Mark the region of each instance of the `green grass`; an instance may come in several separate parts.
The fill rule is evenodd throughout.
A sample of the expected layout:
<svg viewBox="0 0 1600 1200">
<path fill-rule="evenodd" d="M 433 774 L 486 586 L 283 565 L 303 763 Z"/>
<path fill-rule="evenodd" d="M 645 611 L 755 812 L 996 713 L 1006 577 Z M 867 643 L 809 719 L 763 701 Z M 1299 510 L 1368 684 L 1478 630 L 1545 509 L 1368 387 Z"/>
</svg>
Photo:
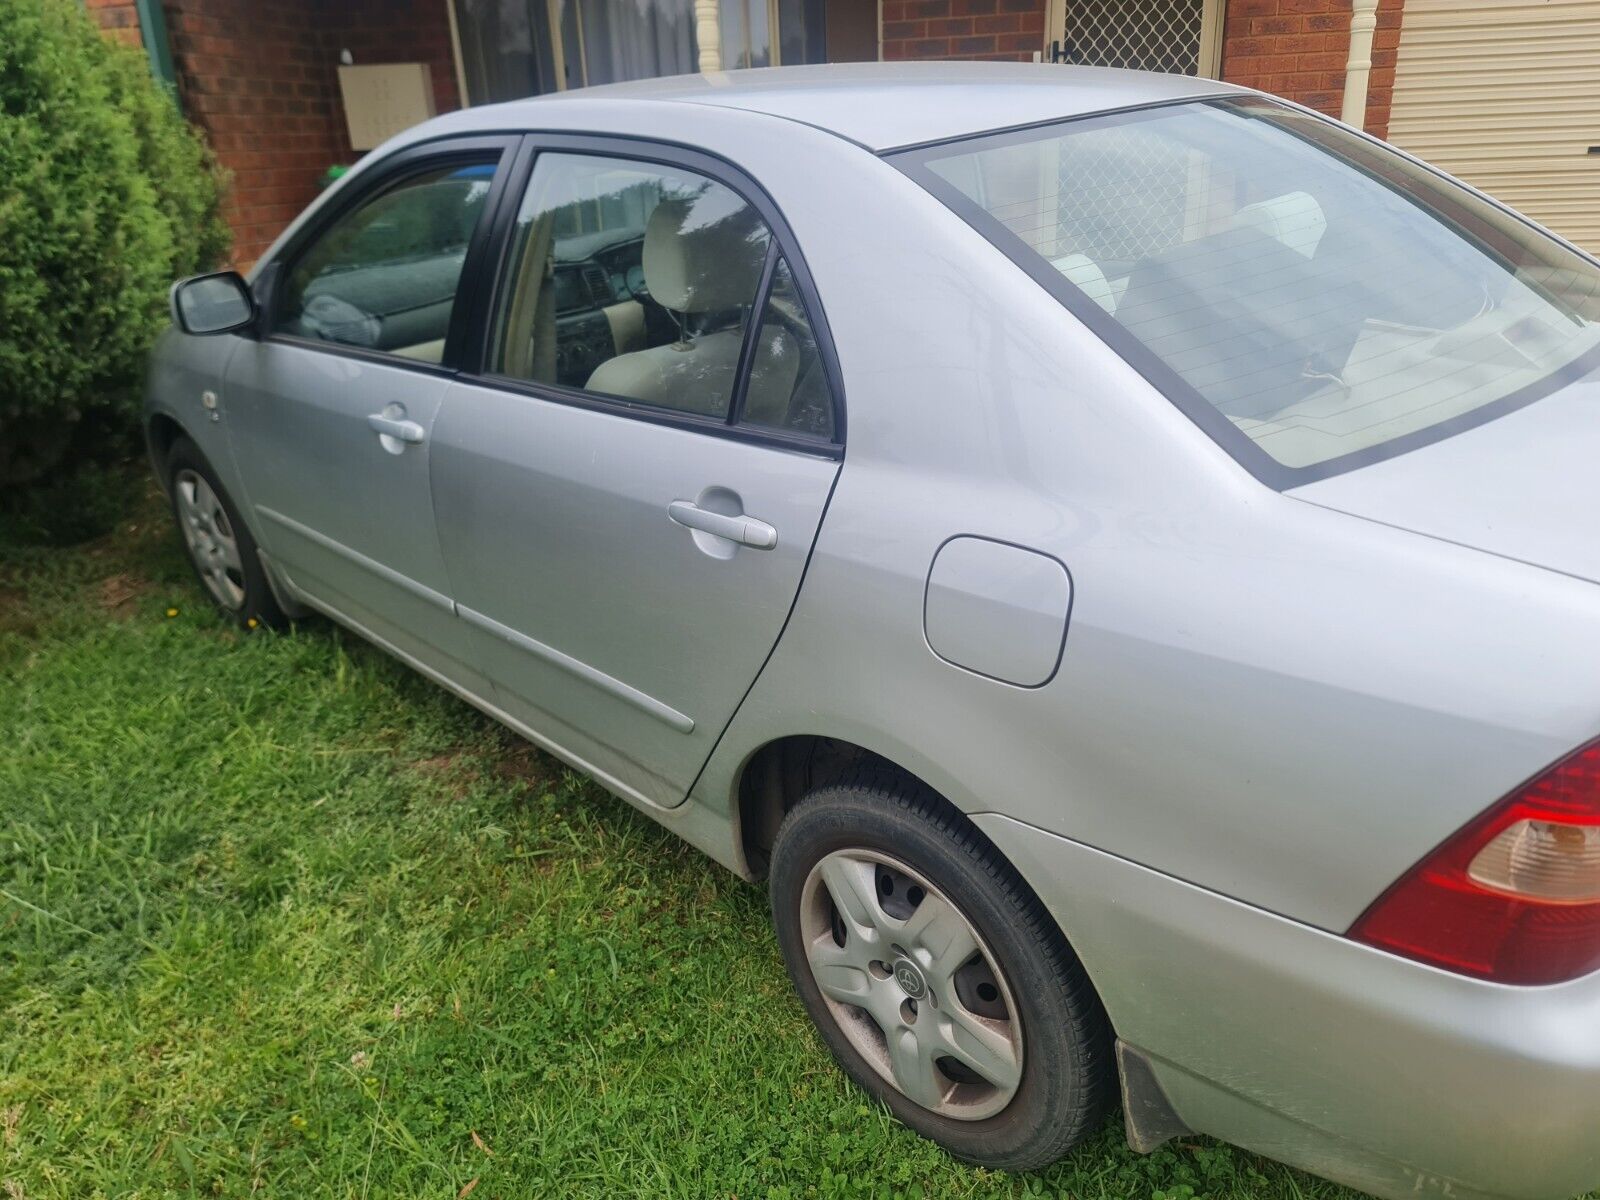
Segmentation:
<svg viewBox="0 0 1600 1200">
<path fill-rule="evenodd" d="M 764 894 L 359 640 L 319 620 L 280 635 L 234 632 L 210 613 L 154 500 L 100 544 L 68 551 L 10 551 L 0 566 L 0 1196 L 458 1197 L 568 1196 L 771 1197 L 1347 1197 L 1353 1194 L 1242 1152 L 1195 1138 L 1142 1159 L 1126 1149 L 1115 1119 L 1071 1158 L 1039 1176 L 1011 1177 L 962 1166 L 898 1126 L 833 1068 L 790 990 L 768 927 Z"/>
</svg>

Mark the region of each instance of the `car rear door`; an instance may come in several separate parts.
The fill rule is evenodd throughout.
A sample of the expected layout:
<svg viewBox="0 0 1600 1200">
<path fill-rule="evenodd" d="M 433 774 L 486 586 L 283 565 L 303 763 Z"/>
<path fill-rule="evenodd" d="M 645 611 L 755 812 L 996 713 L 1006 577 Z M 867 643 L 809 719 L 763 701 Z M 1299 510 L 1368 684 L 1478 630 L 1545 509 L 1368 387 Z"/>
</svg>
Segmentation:
<svg viewBox="0 0 1600 1200">
<path fill-rule="evenodd" d="M 502 207 L 503 256 L 497 302 L 478 351 L 481 371 L 452 385 L 432 438 L 433 499 L 443 551 L 461 615 L 506 713 L 624 794 L 657 806 L 679 803 L 771 650 L 789 614 L 843 454 L 837 374 L 818 305 L 791 238 L 769 200 L 724 165 L 691 153 L 638 143 L 543 136 L 523 197 Z"/>
<path fill-rule="evenodd" d="M 486 253 L 490 211 L 504 188 L 517 138 L 461 138 L 406 150 L 363 174 L 342 198 L 268 264 L 257 287 L 263 292 L 265 328 L 259 337 L 243 342 L 229 363 L 220 405 L 255 526 L 265 547 L 294 584 L 320 606 L 459 684 L 474 686 L 474 665 L 457 618 L 435 532 L 429 488 L 430 436 L 468 329 L 476 261 Z"/>
</svg>

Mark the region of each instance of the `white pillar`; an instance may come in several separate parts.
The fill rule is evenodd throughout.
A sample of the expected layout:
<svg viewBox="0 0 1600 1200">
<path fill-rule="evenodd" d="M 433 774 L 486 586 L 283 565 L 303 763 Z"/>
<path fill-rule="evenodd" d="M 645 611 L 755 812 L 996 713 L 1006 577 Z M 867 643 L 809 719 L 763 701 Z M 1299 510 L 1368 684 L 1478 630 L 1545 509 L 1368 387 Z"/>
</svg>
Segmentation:
<svg viewBox="0 0 1600 1200">
<path fill-rule="evenodd" d="M 719 0 L 696 0 L 694 5 L 696 38 L 698 49 L 698 69 L 703 73 L 722 70 Z"/>
<path fill-rule="evenodd" d="M 1378 0 L 1353 0 L 1349 54 L 1347 63 L 1341 114 L 1343 122 L 1358 128 L 1365 128 L 1365 119 Z"/>
</svg>

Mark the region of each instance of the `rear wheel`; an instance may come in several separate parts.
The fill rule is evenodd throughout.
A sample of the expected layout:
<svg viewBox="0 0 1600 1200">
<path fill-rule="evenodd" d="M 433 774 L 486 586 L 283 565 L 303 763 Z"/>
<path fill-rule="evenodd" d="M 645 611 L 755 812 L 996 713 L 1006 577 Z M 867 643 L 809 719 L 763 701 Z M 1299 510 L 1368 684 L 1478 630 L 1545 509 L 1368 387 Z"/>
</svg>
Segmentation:
<svg viewBox="0 0 1600 1200">
<path fill-rule="evenodd" d="M 778 938 L 791 977 L 827 1045 L 847 1072 L 912 1128 L 969 1161 L 1009 1171 L 1036 1168 L 1061 1156 L 1095 1127 L 1109 1106 L 1114 1082 L 1109 1026 L 1085 972 L 1038 900 L 982 835 L 942 799 L 897 779 L 868 777 L 818 789 L 786 816 L 774 845 L 770 892 Z"/>
<path fill-rule="evenodd" d="M 272 592 L 254 542 L 232 502 L 196 446 L 182 436 L 173 442 L 166 459 L 172 508 L 190 561 L 208 596 L 224 614 L 241 624 L 255 623 L 277 627 L 287 621 Z"/>
</svg>

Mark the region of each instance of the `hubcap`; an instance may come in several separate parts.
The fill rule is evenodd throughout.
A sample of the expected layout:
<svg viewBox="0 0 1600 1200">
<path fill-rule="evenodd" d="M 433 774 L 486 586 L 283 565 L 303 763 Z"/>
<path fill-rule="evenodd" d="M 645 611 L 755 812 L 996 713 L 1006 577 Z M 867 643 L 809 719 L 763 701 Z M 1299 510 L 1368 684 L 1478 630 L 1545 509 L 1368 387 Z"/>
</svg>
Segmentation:
<svg viewBox="0 0 1600 1200">
<path fill-rule="evenodd" d="M 1003 1111 L 1021 1083 L 1023 1061 L 1022 1031 L 1011 989 L 975 927 L 943 893 L 906 864 L 876 851 L 849 849 L 828 854 L 812 868 L 801 894 L 801 931 L 812 976 L 840 1030 L 877 1073 L 921 1107 L 954 1119 L 979 1120 Z"/>
<path fill-rule="evenodd" d="M 243 563 L 236 537 L 220 501 L 205 479 L 192 470 L 185 469 L 178 472 L 174 480 L 177 511 L 189 553 L 204 584 L 214 599 L 227 610 L 236 611 L 243 607 L 245 599 Z"/>
</svg>

